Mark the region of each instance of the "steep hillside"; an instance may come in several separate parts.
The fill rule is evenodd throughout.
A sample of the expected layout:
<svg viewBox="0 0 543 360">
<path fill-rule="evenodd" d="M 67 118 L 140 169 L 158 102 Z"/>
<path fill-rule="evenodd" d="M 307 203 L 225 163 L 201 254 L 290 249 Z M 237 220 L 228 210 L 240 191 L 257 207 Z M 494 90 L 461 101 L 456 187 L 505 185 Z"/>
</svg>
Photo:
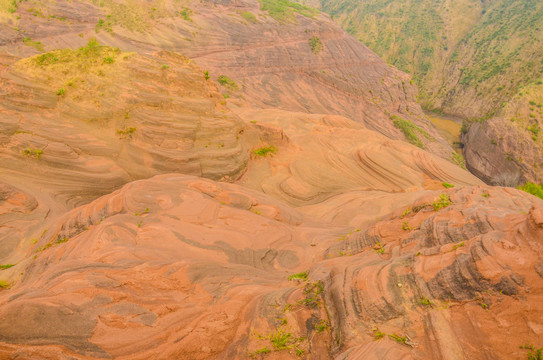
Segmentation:
<svg viewBox="0 0 543 360">
<path fill-rule="evenodd" d="M 467 0 L 455 1 L 373 1 L 353 2 L 346 0 L 323 0 L 317 5 L 330 14 L 348 31 L 394 66 L 411 74 L 421 90 L 419 98 L 423 108 L 467 119 L 469 124 L 476 122 L 469 135 L 462 137 L 467 149 L 465 154 L 468 166 L 472 171 L 487 182 L 496 183 L 496 177 L 505 172 L 518 180 L 512 186 L 527 180 L 541 182 L 543 177 L 540 167 L 543 148 L 537 138 L 540 124 L 537 115 L 537 96 L 543 92 L 543 3 L 534 0 L 488 2 Z"/>
<path fill-rule="evenodd" d="M 447 1 L 375 1 L 352 2 L 341 0 L 322 0 L 321 5 L 323 10 L 331 14 L 344 28 L 371 48 L 389 63 L 411 74 L 421 89 L 421 102 L 428 109 L 434 109 L 466 118 L 481 118 L 490 116 L 520 88 L 536 81 L 543 73 L 543 26 L 543 3 L 533 0 L 488 2 L 475 0 Z"/>
<path fill-rule="evenodd" d="M 92 2 L 70 3 L 51 1 L 37 7 L 29 2 L 18 3 L 16 26 L 11 27 L 11 35 L 0 44 L 0 50 L 14 56 L 25 56 L 59 48 L 84 46 L 91 37 L 96 37 L 100 43 L 139 53 L 151 53 L 161 49 L 180 53 L 193 59 L 214 80 L 221 79 L 223 97 L 242 97 L 249 104 L 263 108 L 272 107 L 311 113 L 327 113 L 344 115 L 393 139 L 405 139 L 404 133 L 394 125 L 393 116 L 398 116 L 422 129 L 424 136 L 418 136 L 420 145 L 445 158 L 452 159 L 451 149 L 425 117 L 416 101 L 416 90 L 406 75 L 389 67 L 371 51 L 343 31 L 326 16 L 313 11 L 287 7 L 283 2 L 270 2 L 267 6 L 275 5 L 271 13 L 263 10 L 257 1 L 237 2 L 192 2 L 164 1 L 153 5 L 145 1 L 112 2 L 107 0 L 95 6 Z"/>
</svg>

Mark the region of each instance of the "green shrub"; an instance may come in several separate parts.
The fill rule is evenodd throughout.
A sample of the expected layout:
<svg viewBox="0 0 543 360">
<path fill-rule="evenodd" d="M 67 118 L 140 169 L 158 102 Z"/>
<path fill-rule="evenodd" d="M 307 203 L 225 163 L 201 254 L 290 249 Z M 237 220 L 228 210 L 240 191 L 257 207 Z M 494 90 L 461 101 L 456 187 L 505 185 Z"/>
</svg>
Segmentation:
<svg viewBox="0 0 543 360">
<path fill-rule="evenodd" d="M 294 274 L 292 274 L 287 278 L 291 281 L 296 280 L 303 281 L 307 281 L 309 272 L 307 271 L 303 272 Z"/>
<path fill-rule="evenodd" d="M 45 51 L 44 50 L 44 47 L 42 43 L 38 41 L 34 41 L 32 40 L 28 37 L 24 37 L 23 39 L 23 43 L 28 46 L 33 47 L 37 50 L 41 52 Z"/>
<path fill-rule="evenodd" d="M 426 131 L 412 123 L 411 121 L 407 120 L 395 115 L 392 115 L 391 118 L 393 121 L 395 127 L 402 131 L 407 141 L 412 144 L 421 148 L 425 148 L 422 142 L 419 138 L 417 134 L 421 135 L 430 140 L 431 137 Z"/>
<path fill-rule="evenodd" d="M 452 188 L 455 186 L 452 184 L 450 184 L 446 182 L 443 182 L 442 185 L 446 188 Z"/>
<path fill-rule="evenodd" d="M 56 95 L 60 96 L 65 95 L 66 90 L 63 88 L 61 88 L 56 91 Z"/>
<path fill-rule="evenodd" d="M 124 129 L 119 129 L 117 130 L 117 134 L 122 138 L 128 137 L 131 138 L 132 136 L 136 131 L 137 130 L 136 127 L 128 127 Z"/>
<path fill-rule="evenodd" d="M 22 151 L 23 155 L 34 157 L 37 159 L 41 159 L 40 158 L 43 153 L 43 150 L 41 149 L 33 149 L 29 147 Z"/>
<path fill-rule="evenodd" d="M 4 270 L 12 267 L 16 265 L 12 264 L 3 264 L 5 265 L 0 265 L 0 270 Z"/>
<path fill-rule="evenodd" d="M 318 13 L 318 11 L 305 6 L 298 3 L 287 0 L 259 0 L 261 5 L 261 10 L 268 12 L 271 17 L 281 22 L 291 21 L 295 21 L 295 14 L 300 14 L 307 17 L 311 17 Z"/>
<path fill-rule="evenodd" d="M 448 195 L 443 193 L 442 195 L 441 193 L 439 199 L 434 200 L 433 205 L 434 211 L 437 211 L 450 205 L 452 205 L 452 201 L 450 199 Z"/>
<path fill-rule="evenodd" d="M 257 156 L 261 157 L 265 157 L 269 154 L 275 154 L 278 150 L 275 146 L 271 145 L 267 147 L 263 147 L 256 149 L 253 150 L 253 153 Z"/>
<path fill-rule="evenodd" d="M 543 360 L 543 347 L 541 348 L 535 349 L 535 347 L 531 344 L 527 344 L 525 345 L 521 345 L 519 349 L 523 349 L 528 350 L 527 354 L 527 360 Z"/>
<path fill-rule="evenodd" d="M 113 22 L 112 22 L 110 17 L 107 17 L 106 20 L 100 19 L 98 21 L 96 25 L 95 26 L 95 32 L 97 33 L 102 29 L 110 33 L 113 33 Z"/>
<path fill-rule="evenodd" d="M 242 17 L 249 22 L 254 23 L 258 22 L 257 21 L 256 16 L 252 13 L 248 11 L 243 11 L 241 14 Z"/>
<path fill-rule="evenodd" d="M 538 137 L 539 131 L 540 133 L 540 128 L 538 124 L 536 123 L 527 127 L 526 130 L 527 130 L 532 134 L 531 136 L 534 141 L 536 141 Z"/>
<path fill-rule="evenodd" d="M 427 298 L 423 296 L 421 296 L 419 300 L 419 302 L 421 305 L 428 306 L 432 306 L 432 301 Z"/>
<path fill-rule="evenodd" d="M 463 156 L 457 152 L 455 151 L 453 151 L 452 155 L 452 159 L 454 162 L 454 163 L 458 165 L 464 169 L 466 169 L 465 160 Z"/>
<path fill-rule="evenodd" d="M 407 337 L 398 335 L 395 333 L 387 335 L 391 338 L 391 339 L 402 344 L 406 344 L 407 342 Z"/>
<path fill-rule="evenodd" d="M 309 41 L 309 45 L 311 49 L 314 54 L 318 54 L 319 52 L 323 50 L 323 45 L 319 37 L 315 36 L 313 36 Z"/>
<path fill-rule="evenodd" d="M 323 319 L 321 319 L 320 322 L 315 325 L 315 328 L 318 333 L 321 333 L 329 329 L 329 325 L 327 321 Z"/>
<path fill-rule="evenodd" d="M 517 188 L 540 198 L 543 199 L 543 185 L 538 185 L 534 183 L 528 182 L 524 185 Z"/>
<path fill-rule="evenodd" d="M 183 19 L 188 21 L 192 21 L 193 20 L 189 17 L 192 15 L 192 10 L 188 8 L 184 8 L 182 11 L 178 12 L 178 16 L 179 15 L 184 18 Z"/>
<path fill-rule="evenodd" d="M 381 339 L 387 334 L 383 332 L 378 329 L 374 329 L 374 342 L 375 340 L 379 340 Z"/>
<path fill-rule="evenodd" d="M 226 75 L 220 75 L 217 79 L 220 85 L 233 89 L 238 89 L 238 87 L 236 83 Z"/>
<path fill-rule="evenodd" d="M 18 7 L 17 2 L 16 0 L 12 0 L 8 8 L 8 12 L 10 13 L 14 13 L 16 12 Z"/>
</svg>

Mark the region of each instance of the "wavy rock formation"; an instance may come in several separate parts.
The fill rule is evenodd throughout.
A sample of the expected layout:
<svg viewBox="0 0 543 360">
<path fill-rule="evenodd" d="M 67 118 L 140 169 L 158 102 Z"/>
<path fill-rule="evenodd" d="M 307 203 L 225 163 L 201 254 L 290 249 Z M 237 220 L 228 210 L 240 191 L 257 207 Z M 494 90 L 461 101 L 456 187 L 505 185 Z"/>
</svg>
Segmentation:
<svg viewBox="0 0 543 360">
<path fill-rule="evenodd" d="M 263 161 L 261 157 L 253 155 L 254 159 L 239 182 L 298 206 L 319 203 L 333 196 L 345 195 L 354 191 L 386 194 L 414 192 L 418 190 L 442 188 L 442 181 L 460 185 L 471 185 L 480 183 L 475 177 L 451 163 L 418 148 L 399 141 L 393 141 L 350 120 L 339 116 L 319 115 L 310 115 L 270 109 L 262 110 L 237 108 L 233 109 L 251 127 L 250 131 L 260 131 L 260 137 L 248 136 L 260 142 L 253 142 L 253 148 L 268 145 L 275 146 L 278 150 L 269 161 Z"/>
<path fill-rule="evenodd" d="M 8 179 L 16 179 L 23 172 L 26 184 L 31 183 L 47 188 L 50 195 L 61 197 L 66 203 L 79 204 L 96 198 L 132 180 L 167 172 L 180 172 L 217 179 L 227 176 L 236 178 L 243 172 L 248 160 L 248 150 L 243 146 L 241 121 L 224 107 L 215 85 L 205 79 L 202 71 L 187 58 L 168 52 L 157 53 L 151 58 L 90 44 L 86 47 L 76 50 L 60 50 L 22 60 L 3 70 L 0 79 L 3 93 L 0 102 L 0 121 L 2 132 L 1 166 Z M 104 63 L 102 59 L 110 59 L 111 63 Z"/>
<path fill-rule="evenodd" d="M 511 359 L 527 354 L 519 345 L 538 342 L 543 334 L 543 201 L 514 189 L 483 186 L 480 180 L 450 161 L 451 151 L 423 117 L 405 76 L 389 67 L 322 16 L 304 8 L 266 15 L 254 1 L 196 3 L 127 1 L 63 2 L 55 0 L 38 4 L 17 1 L 0 29 L 0 319 L 0 359 L 410 359 Z M 411 145 L 395 126 L 403 127 L 404 136 L 423 135 Z M 178 51 L 194 57 L 199 65 Z"/>
<path fill-rule="evenodd" d="M 541 337 L 541 301 L 543 286 L 540 267 L 542 231 L 541 215 L 543 202 L 519 191 L 502 188 L 468 187 L 446 193 L 450 203 L 435 196 L 425 196 L 371 227 L 367 231 L 351 233 L 327 251 L 331 259 L 312 269 L 315 275 L 324 279 L 325 299 L 336 338 L 340 339 L 337 359 L 377 359 L 398 356 L 408 359 L 484 359 L 489 352 L 496 359 L 520 358 L 524 352 L 518 346 L 539 341 Z"/>
<path fill-rule="evenodd" d="M 76 48 L 85 44 L 87 39 L 95 35 L 101 43 L 118 47 L 125 51 L 149 54 L 161 49 L 178 52 L 193 59 L 215 79 L 222 75 L 228 75 L 236 85 L 224 89 L 225 96 L 239 92 L 252 106 L 281 108 L 287 110 L 344 115 L 391 138 L 404 140 L 404 135 L 394 126 L 390 116 L 397 115 L 409 120 L 426 131 L 431 136 L 420 139 L 430 151 L 446 159 L 451 159 L 451 149 L 425 117 L 416 99 L 416 89 L 405 74 L 389 66 L 366 47 L 343 31 L 325 15 L 309 12 L 304 16 L 295 12 L 281 18 L 274 17 L 261 10 L 259 1 L 189 2 L 184 4 L 174 1 L 164 1 L 154 7 L 146 1 L 130 1 L 122 2 L 104 1 L 100 7 L 91 2 L 66 3 L 58 1 L 42 3 L 38 10 L 29 3 L 19 3 L 17 26 L 19 32 L 0 42 L 0 51 L 22 57 L 41 51 L 67 47 Z M 316 37 L 321 46 L 313 47 L 309 41 Z M 243 15 L 248 13 L 253 17 L 247 20 Z"/>
<path fill-rule="evenodd" d="M 334 228 L 261 193 L 230 184 L 175 174 L 130 183 L 120 190 L 71 211 L 51 224 L 42 237 L 30 248 L 26 258 L 4 272 L 10 274 L 13 287 L 0 293 L 0 355 L 11 358 L 141 359 L 156 358 L 226 359 L 256 357 L 270 359 L 303 358 L 312 359 L 378 359 L 393 356 L 416 359 L 483 359 L 490 350 L 495 358 L 504 359 L 521 356 L 519 345 L 540 340 L 543 287 L 542 275 L 543 203 L 528 194 L 502 188 L 468 187 L 446 192 L 453 203 L 435 212 L 432 202 L 441 192 L 427 194 L 412 203 L 409 214 L 403 207 L 364 231 L 347 228 Z M 381 332 L 391 336 L 373 340 Z"/>
</svg>

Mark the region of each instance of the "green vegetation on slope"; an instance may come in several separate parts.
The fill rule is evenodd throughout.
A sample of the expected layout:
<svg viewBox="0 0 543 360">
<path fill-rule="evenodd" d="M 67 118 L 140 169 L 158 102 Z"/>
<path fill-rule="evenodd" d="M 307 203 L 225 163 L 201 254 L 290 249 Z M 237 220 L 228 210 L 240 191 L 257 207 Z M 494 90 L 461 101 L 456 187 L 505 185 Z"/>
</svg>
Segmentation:
<svg viewBox="0 0 543 360">
<path fill-rule="evenodd" d="M 393 121 L 395 127 L 402 131 L 407 141 L 412 144 L 420 148 L 424 148 L 423 142 L 421 140 L 418 135 L 421 135 L 430 140 L 431 136 L 423 129 L 414 124 L 410 121 L 395 115 L 392 115 L 391 118 Z"/>
<path fill-rule="evenodd" d="M 297 13 L 307 17 L 312 17 L 318 13 L 318 11 L 297 3 L 287 0 L 259 0 L 261 5 L 261 9 L 268 12 L 271 17 L 281 22 L 295 21 L 295 16 Z"/>
<path fill-rule="evenodd" d="M 322 9 L 332 15 L 344 28 L 371 48 L 387 62 L 412 75 L 421 90 L 421 103 L 426 108 L 453 112 L 467 100 L 479 100 L 483 105 L 469 110 L 474 118 L 491 115 L 521 87 L 540 79 L 543 73 L 543 2 L 536 0 L 501 0 L 493 1 L 457 0 L 453 2 L 442 0 L 366 0 L 362 2 L 351 0 L 321 0 Z"/>
<path fill-rule="evenodd" d="M 313 36 L 309 41 L 309 45 L 311 49 L 314 54 L 318 54 L 319 52 L 323 50 L 324 47 L 319 37 L 315 36 Z"/>
<path fill-rule="evenodd" d="M 542 184 L 538 185 L 530 182 L 527 182 L 525 185 L 518 187 L 519 189 L 529 193 L 543 199 L 543 186 Z"/>
</svg>

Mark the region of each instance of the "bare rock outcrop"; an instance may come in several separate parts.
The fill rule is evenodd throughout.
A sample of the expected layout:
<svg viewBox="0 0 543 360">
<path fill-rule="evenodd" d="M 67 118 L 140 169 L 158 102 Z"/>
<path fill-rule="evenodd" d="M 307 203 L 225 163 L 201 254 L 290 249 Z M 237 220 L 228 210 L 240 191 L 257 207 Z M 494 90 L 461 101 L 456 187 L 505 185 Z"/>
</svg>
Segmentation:
<svg viewBox="0 0 543 360">
<path fill-rule="evenodd" d="M 376 359 L 391 356 L 414 359 L 485 359 L 490 350 L 496 360 L 523 356 L 520 345 L 541 340 L 543 281 L 541 274 L 543 229 L 540 225 L 543 202 L 525 193 L 505 188 L 469 187 L 426 194 L 411 204 L 409 213 L 403 206 L 366 230 L 332 227 L 261 193 L 234 185 L 174 173 L 130 183 L 120 190 L 65 214 L 29 249 L 27 257 L 9 270 L 13 286 L 0 292 L 0 356 L 11 358 L 142 359 L 153 358 L 230 359 L 261 358 L 270 359 L 304 358 L 311 359 Z"/>
</svg>

